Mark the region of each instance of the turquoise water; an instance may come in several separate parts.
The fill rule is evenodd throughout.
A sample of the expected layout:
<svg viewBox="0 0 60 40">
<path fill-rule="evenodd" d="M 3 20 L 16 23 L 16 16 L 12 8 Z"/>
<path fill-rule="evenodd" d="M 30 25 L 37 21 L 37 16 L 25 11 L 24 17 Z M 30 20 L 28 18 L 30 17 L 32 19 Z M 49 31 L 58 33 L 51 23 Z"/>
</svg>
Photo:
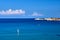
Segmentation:
<svg viewBox="0 0 60 40">
<path fill-rule="evenodd" d="M 60 21 L 56 22 L 58 21 L 27 21 L 25 22 L 26 21 L 23 22 L 11 23 L 12 22 L 8 23 L 10 22 L 4 23 L 0 23 L 0 40 L 60 40 Z M 17 28 L 19 28 L 19 37 L 17 34 Z"/>
</svg>

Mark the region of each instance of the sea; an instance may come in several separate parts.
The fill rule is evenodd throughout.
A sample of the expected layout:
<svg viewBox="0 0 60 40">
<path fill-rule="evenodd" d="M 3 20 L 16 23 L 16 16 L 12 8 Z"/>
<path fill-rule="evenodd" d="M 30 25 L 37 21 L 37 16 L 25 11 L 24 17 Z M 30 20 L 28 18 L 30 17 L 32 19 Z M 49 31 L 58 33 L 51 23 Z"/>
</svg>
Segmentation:
<svg viewBox="0 0 60 40">
<path fill-rule="evenodd" d="M 33 18 L 6 18 L 2 19 L 1 17 L 0 22 L 0 40 L 60 40 L 60 21 L 54 21 L 40 20 L 36 20 Z M 17 28 L 19 31 L 19 36 L 17 30 Z"/>
</svg>

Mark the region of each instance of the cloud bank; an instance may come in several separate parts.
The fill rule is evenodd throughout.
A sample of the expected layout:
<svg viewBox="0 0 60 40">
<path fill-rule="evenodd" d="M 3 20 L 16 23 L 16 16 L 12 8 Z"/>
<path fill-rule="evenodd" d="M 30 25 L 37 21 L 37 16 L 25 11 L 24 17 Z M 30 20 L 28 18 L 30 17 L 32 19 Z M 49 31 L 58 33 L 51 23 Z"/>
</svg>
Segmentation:
<svg viewBox="0 0 60 40">
<path fill-rule="evenodd" d="M 4 10 L 0 11 L 0 15 L 7 15 L 16 14 L 20 15 L 25 14 L 25 10 L 20 9 L 18 10 L 14 10 L 10 9 L 5 11 Z"/>
<path fill-rule="evenodd" d="M 43 14 L 35 12 L 33 12 L 32 16 L 43 16 Z"/>
</svg>

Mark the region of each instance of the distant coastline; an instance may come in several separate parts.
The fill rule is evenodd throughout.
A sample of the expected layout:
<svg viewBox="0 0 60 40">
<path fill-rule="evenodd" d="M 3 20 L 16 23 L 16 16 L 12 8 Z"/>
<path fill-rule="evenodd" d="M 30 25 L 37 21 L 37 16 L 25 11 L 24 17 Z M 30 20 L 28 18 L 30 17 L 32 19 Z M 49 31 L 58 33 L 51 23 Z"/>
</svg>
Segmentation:
<svg viewBox="0 0 60 40">
<path fill-rule="evenodd" d="M 35 18 L 35 20 L 42 20 L 53 21 L 60 21 L 60 18 Z"/>
</svg>

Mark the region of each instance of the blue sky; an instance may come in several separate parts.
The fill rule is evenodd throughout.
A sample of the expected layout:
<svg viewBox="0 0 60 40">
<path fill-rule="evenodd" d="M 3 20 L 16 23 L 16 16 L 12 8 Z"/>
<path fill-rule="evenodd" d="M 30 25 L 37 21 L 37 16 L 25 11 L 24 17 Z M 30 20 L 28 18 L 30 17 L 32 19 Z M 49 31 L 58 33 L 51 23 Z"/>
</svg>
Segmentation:
<svg viewBox="0 0 60 40">
<path fill-rule="evenodd" d="M 0 0 L 0 18 L 36 18 L 36 17 L 39 17 L 39 18 L 45 18 L 45 17 L 57 17 L 57 18 L 60 18 L 60 0 Z M 15 13 L 17 9 L 19 12 Z M 3 9 L 4 13 L 2 12 Z M 21 11 L 18 10 L 21 10 Z M 10 10 L 10 11 L 9 11 Z M 21 11 L 22 11 L 22 12 Z M 8 13 L 7 13 L 8 12 Z M 14 12 L 14 13 L 13 13 Z"/>
</svg>

